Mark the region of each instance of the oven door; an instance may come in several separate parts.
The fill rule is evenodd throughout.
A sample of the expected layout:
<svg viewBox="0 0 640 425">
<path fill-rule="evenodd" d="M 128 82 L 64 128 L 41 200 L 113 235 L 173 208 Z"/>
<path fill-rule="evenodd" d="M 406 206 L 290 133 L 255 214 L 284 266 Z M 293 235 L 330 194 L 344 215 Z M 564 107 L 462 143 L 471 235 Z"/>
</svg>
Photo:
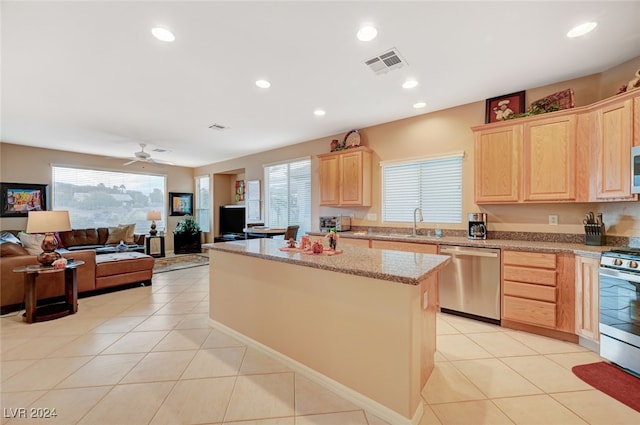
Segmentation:
<svg viewBox="0 0 640 425">
<path fill-rule="evenodd" d="M 600 355 L 609 360 L 640 375 L 640 276 L 600 267 Z"/>
</svg>

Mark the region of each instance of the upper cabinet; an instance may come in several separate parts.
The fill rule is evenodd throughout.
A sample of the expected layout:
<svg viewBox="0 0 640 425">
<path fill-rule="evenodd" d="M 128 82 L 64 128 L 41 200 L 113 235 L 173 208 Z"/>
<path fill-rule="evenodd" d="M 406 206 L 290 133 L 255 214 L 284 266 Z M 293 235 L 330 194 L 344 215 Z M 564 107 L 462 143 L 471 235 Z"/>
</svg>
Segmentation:
<svg viewBox="0 0 640 425">
<path fill-rule="evenodd" d="M 636 199 L 636 195 L 631 194 L 631 181 L 630 152 L 633 145 L 633 99 L 629 98 L 618 100 L 614 98 L 610 101 L 606 102 L 592 112 L 591 116 L 594 124 L 593 143 L 596 161 L 595 168 L 595 201 Z"/>
<path fill-rule="evenodd" d="M 523 123 L 524 132 L 523 145 L 523 201 L 572 201 L 576 199 L 576 114 L 570 114 L 540 120 L 530 121 Z"/>
<path fill-rule="evenodd" d="M 522 126 L 512 125 L 494 127 L 481 129 L 475 132 L 475 197 L 476 203 L 493 203 L 518 202 L 520 189 L 520 160 L 522 149 Z"/>
<path fill-rule="evenodd" d="M 372 163 L 372 151 L 367 147 L 362 146 L 341 151 L 318 155 L 319 161 L 320 205 L 333 206 L 370 206 L 372 189 L 371 183 Z"/>
<path fill-rule="evenodd" d="M 474 127 L 475 141 L 475 203 L 482 204 L 536 202 L 592 202 L 637 200 L 638 196 L 631 193 L 630 148 L 635 144 L 640 144 L 640 120 L 636 115 L 640 114 L 640 90 L 611 98 L 593 105 L 524 118 Z"/>
</svg>

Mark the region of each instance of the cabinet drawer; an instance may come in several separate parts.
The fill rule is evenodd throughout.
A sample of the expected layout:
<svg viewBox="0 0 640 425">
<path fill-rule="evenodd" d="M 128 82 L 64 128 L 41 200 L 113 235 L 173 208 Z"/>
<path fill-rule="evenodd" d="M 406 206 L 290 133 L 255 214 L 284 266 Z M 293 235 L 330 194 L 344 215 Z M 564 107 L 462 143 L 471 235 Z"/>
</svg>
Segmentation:
<svg viewBox="0 0 640 425">
<path fill-rule="evenodd" d="M 505 264 L 537 268 L 556 269 L 556 255 L 552 253 L 539 253 L 531 252 L 509 251 L 503 251 L 503 263 Z"/>
<path fill-rule="evenodd" d="M 535 285 L 504 280 L 504 294 L 519 297 L 556 303 L 556 288 L 551 286 Z"/>
<path fill-rule="evenodd" d="M 538 325 L 554 328 L 556 325 L 556 304 L 546 302 L 512 297 L 510 296 L 504 296 L 503 318 Z"/>
<path fill-rule="evenodd" d="M 504 280 L 514 281 L 519 282 L 532 283 L 550 286 L 556 286 L 556 270 L 538 269 L 524 267 L 504 266 L 503 269 L 503 276 Z"/>
</svg>

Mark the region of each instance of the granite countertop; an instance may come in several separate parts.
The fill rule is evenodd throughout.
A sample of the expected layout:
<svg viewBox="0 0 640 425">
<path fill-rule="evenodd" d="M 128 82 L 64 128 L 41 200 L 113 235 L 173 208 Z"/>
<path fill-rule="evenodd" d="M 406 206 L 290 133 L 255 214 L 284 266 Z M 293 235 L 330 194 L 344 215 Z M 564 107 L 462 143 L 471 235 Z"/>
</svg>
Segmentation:
<svg viewBox="0 0 640 425">
<path fill-rule="evenodd" d="M 356 239 L 365 239 L 412 243 L 423 243 L 427 244 L 465 246 L 471 247 L 507 249 L 521 251 L 528 251 L 558 253 L 571 253 L 577 255 L 595 258 L 600 258 L 600 254 L 613 248 L 612 246 L 594 246 L 577 243 L 569 243 L 546 241 L 499 239 L 471 240 L 462 236 L 445 236 L 438 238 L 431 236 L 418 235 L 414 237 L 409 234 L 373 232 L 374 233 L 362 232 L 341 232 L 340 237 Z M 309 232 L 310 235 L 321 236 L 325 234 L 318 232 Z"/>
<path fill-rule="evenodd" d="M 280 248 L 286 247 L 286 242 L 282 240 L 262 238 L 217 243 L 213 244 L 203 244 L 203 248 L 233 253 L 271 260 L 327 270 L 406 284 L 416 285 L 432 274 L 443 268 L 450 260 L 449 256 L 426 254 L 380 249 L 374 249 L 344 246 L 337 248 L 344 253 L 333 255 L 314 255 L 292 251 L 281 251 Z"/>
</svg>

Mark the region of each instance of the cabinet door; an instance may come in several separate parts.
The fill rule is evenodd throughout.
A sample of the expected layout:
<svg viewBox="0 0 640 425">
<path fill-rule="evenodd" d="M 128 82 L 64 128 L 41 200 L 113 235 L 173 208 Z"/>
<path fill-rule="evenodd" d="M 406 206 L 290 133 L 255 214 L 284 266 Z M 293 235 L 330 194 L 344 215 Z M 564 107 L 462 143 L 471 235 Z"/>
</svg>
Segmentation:
<svg viewBox="0 0 640 425">
<path fill-rule="evenodd" d="M 599 260 L 596 258 L 591 258 L 576 256 L 576 299 L 575 303 L 576 311 L 576 333 L 581 336 L 596 342 L 599 341 Z"/>
<path fill-rule="evenodd" d="M 596 191 L 595 196 L 597 200 L 614 200 L 633 199 L 637 197 L 631 194 L 630 150 L 633 143 L 633 118 L 632 113 L 633 107 L 632 98 L 624 101 L 607 104 L 598 109 L 595 114 L 595 144 L 597 161 L 596 166 Z"/>
<path fill-rule="evenodd" d="M 477 131 L 475 138 L 475 200 L 476 204 L 489 203 L 514 203 L 519 201 L 520 195 L 520 158 L 522 146 L 522 125 L 516 125 Z"/>
<path fill-rule="evenodd" d="M 572 114 L 546 119 L 531 121 L 524 124 L 523 154 L 524 188 L 523 201 L 571 201 L 576 199 L 576 115 Z"/>
<path fill-rule="evenodd" d="M 371 157 L 368 152 L 360 151 L 347 153 L 340 155 L 340 205 L 346 205 L 371 206 L 371 187 L 370 183 L 371 163 Z"/>
<path fill-rule="evenodd" d="M 340 160 L 340 156 L 329 156 L 319 159 L 320 194 L 320 205 L 338 205 L 340 201 L 339 196 L 339 183 L 340 175 L 339 170 Z"/>
</svg>

